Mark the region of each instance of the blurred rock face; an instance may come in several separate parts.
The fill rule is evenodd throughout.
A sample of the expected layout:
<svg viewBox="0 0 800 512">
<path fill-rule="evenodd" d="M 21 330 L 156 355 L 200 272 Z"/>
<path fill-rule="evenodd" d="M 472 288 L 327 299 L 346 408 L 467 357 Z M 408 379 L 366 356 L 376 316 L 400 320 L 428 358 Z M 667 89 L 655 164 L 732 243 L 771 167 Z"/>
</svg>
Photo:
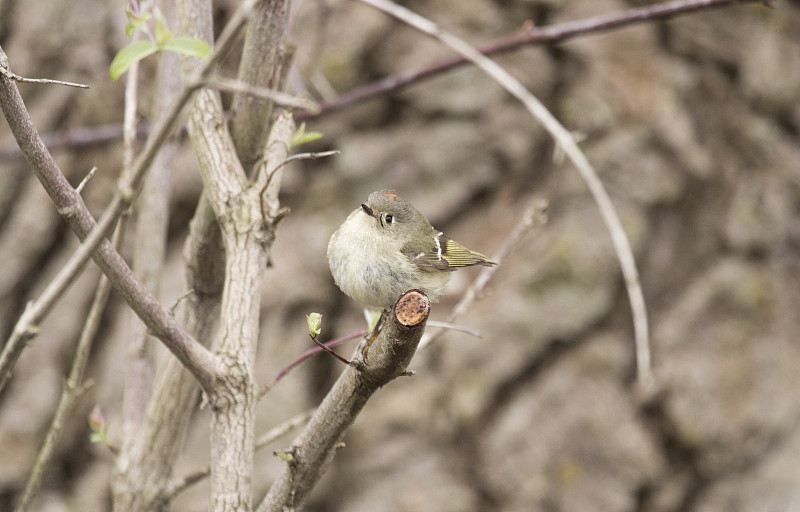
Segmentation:
<svg viewBox="0 0 800 512">
<path fill-rule="evenodd" d="M 396 188 L 447 235 L 488 255 L 500 247 L 533 196 L 550 200 L 550 224 L 532 233 L 503 264 L 484 297 L 460 322 L 483 333 L 480 341 L 452 332 L 416 356 L 417 375 L 389 385 L 369 403 L 310 502 L 308 510 L 479 510 L 516 511 L 541 510 L 666 511 L 795 510 L 800 502 L 800 439 L 798 435 L 800 367 L 800 101 L 800 7 L 788 1 L 773 10 L 750 4 L 574 39 L 555 48 L 528 48 L 497 58 L 574 131 L 612 196 L 636 254 L 649 310 L 656 377 L 662 392 L 653 402 L 641 405 L 632 389 L 633 347 L 629 307 L 609 236 L 586 189 L 571 165 L 554 158 L 550 138 L 519 105 L 477 70 L 465 68 L 307 124 L 326 135 L 313 149 L 342 149 L 340 157 L 298 165 L 286 173 L 283 200 L 293 211 L 279 229 L 264 287 L 263 337 L 257 378 L 264 383 L 308 348 L 303 316 L 313 310 L 324 314 L 323 335 L 331 338 L 363 328 L 360 310 L 334 287 L 325 258 L 326 241 L 347 214 L 377 188 Z M 20 86 L 39 129 L 48 132 L 122 121 L 122 85 L 106 79 L 112 51 L 124 45 L 124 14 L 116 3 L 86 1 L 65 8 L 41 1 L 18 3 L 2 17 L 3 45 L 15 73 L 90 83 L 90 92 L 47 86 Z M 292 34 L 298 47 L 293 87 L 319 94 L 322 82 L 341 93 L 378 78 L 422 67 L 451 54 L 445 48 L 358 3 L 329 1 L 298 4 Z M 89 272 L 42 327 L 0 400 L 0 510 L 10 509 L 27 475 L 49 422 L 97 276 Z M 0 162 L 0 322 L 5 340 L 26 301 L 40 293 L 76 245 L 20 160 Z M 96 402 L 113 424 L 119 402 L 124 305 L 113 303 L 88 372 L 96 381 L 72 418 L 37 505 L 39 510 L 104 509 L 111 456 L 89 443 L 85 417 Z M 615 0 L 513 1 L 446 1 L 405 3 L 477 45 L 514 33 L 525 20 L 553 24 L 629 8 L 632 3 Z M 260 431 L 317 403 L 341 368 L 320 357 L 301 366 L 275 388 L 259 405 Z M 163 302 L 170 305 L 185 292 L 180 249 L 200 186 L 192 154 L 186 146 L 175 170 L 171 250 L 163 287 Z M 56 152 L 56 157 L 74 184 L 95 164 L 101 170 L 83 193 L 95 213 L 100 211 L 112 192 L 120 165 L 119 143 Z M 207 463 L 207 415 L 199 414 L 177 472 L 179 476 Z M 444 319 L 477 272 L 456 275 L 431 318 Z M 267 453 L 288 446 L 288 437 L 257 456 L 258 488 L 265 489 L 282 464 Z M 207 494 L 202 484 L 177 500 L 174 510 L 203 510 Z M 151 65 L 144 64 L 142 113 L 148 111 Z M 12 143 L 5 123 L 0 136 L 3 146 Z M 236 63 L 228 62 L 224 72 L 233 77 Z"/>
</svg>

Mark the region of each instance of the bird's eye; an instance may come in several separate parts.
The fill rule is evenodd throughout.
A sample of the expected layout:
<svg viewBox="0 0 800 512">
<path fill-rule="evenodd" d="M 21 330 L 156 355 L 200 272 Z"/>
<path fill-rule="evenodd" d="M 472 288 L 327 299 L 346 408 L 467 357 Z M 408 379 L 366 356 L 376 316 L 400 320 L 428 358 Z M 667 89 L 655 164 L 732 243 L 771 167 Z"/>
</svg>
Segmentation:
<svg viewBox="0 0 800 512">
<path fill-rule="evenodd" d="M 385 217 L 385 220 L 386 224 L 391 224 L 393 221 L 393 216 L 389 214 L 388 213 Z"/>
</svg>

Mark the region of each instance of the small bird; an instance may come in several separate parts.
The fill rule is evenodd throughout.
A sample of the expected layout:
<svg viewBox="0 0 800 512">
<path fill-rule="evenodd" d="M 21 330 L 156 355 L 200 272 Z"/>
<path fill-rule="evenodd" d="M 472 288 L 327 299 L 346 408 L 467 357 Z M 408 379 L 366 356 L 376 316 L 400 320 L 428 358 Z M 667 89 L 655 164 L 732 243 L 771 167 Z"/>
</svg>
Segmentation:
<svg viewBox="0 0 800 512">
<path fill-rule="evenodd" d="M 328 261 L 335 283 L 345 294 L 361 304 L 382 309 L 385 315 L 392 307 L 400 295 L 411 289 L 420 289 L 434 302 L 442 294 L 453 270 L 474 265 L 492 266 L 496 264 L 484 255 L 466 248 L 437 231 L 419 211 L 392 191 L 383 190 L 372 192 L 365 203 L 351 213 L 330 239 L 327 250 Z M 377 335 L 378 325 L 372 334 Z"/>
</svg>

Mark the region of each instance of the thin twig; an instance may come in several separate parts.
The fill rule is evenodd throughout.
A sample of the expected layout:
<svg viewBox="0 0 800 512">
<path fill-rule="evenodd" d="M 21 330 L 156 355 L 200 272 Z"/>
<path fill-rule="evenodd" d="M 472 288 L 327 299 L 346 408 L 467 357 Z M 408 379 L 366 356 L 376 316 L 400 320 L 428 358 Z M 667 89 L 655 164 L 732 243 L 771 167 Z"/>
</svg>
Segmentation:
<svg viewBox="0 0 800 512">
<path fill-rule="evenodd" d="M 88 89 L 89 85 L 52 79 L 40 79 L 23 77 L 14 73 L 6 66 L 0 66 L 0 74 L 1 74 L 12 80 L 23 83 L 47 84 L 62 85 L 72 87 Z"/>
<path fill-rule="evenodd" d="M 705 10 L 717 9 L 743 3 L 760 3 L 773 8 L 773 2 L 762 0 L 679 0 L 564 23 L 541 27 L 534 27 L 520 34 L 504 38 L 481 47 L 480 51 L 487 56 L 510 52 L 529 45 L 557 44 L 579 36 L 623 28 L 632 24 L 665 20 L 682 15 Z M 338 111 L 371 98 L 397 92 L 409 86 L 467 64 L 468 60 L 459 55 L 422 68 L 386 77 L 342 94 L 335 98 L 321 102 L 319 113 L 299 112 L 295 115 L 298 121 L 321 117 Z M 122 136 L 120 124 L 108 124 L 95 127 L 86 127 L 68 131 L 42 134 L 42 138 L 51 150 L 63 147 L 77 148 L 117 140 Z M 19 148 L 15 146 L 0 147 L 0 162 L 19 157 Z M 147 121 L 142 121 L 137 128 L 141 136 L 150 129 Z"/>
<path fill-rule="evenodd" d="M 266 169 L 264 183 L 259 192 L 260 204 L 260 209 L 265 220 L 270 217 L 270 212 L 265 209 L 265 203 L 268 196 L 267 190 L 272 184 L 274 187 L 273 176 L 282 176 L 276 173 L 290 162 L 298 160 L 313 160 L 342 153 L 340 150 L 330 150 L 332 151 L 299 153 L 285 158 L 272 169 Z M 289 208 L 281 208 L 274 211 L 272 222 L 279 223 L 285 216 L 289 212 Z M 267 164 L 267 162 L 262 160 L 260 164 Z"/>
<path fill-rule="evenodd" d="M 501 266 L 505 259 L 531 229 L 544 225 L 547 221 L 548 202 L 544 200 L 535 200 L 525 209 L 520 220 L 505 240 L 499 250 L 492 256 L 492 260 L 499 264 L 491 267 L 484 267 L 462 298 L 448 316 L 446 322 L 452 323 L 468 309 L 476 299 L 480 297 L 484 289 L 494 274 Z M 421 341 L 419 348 L 421 349 L 437 340 L 443 333 L 445 329 L 439 329 Z M 434 325 L 429 320 L 428 325 Z"/>
<path fill-rule="evenodd" d="M 17 503 L 16 512 L 23 512 L 27 510 L 41 483 L 41 479 L 54 454 L 56 446 L 61 437 L 66 420 L 72 412 L 76 401 L 89 387 L 89 381 L 81 382 L 91 349 L 92 343 L 95 338 L 110 294 L 111 286 L 107 276 L 101 275 L 90 309 L 82 329 L 69 374 L 65 382 L 57 408 L 34 466 L 22 495 Z M 123 235 L 123 228 L 119 224 L 113 235 L 112 244 L 117 248 Z"/>
<path fill-rule="evenodd" d="M 340 154 L 341 150 L 329 150 L 331 151 L 298 153 L 285 158 L 272 169 L 267 169 L 266 175 L 267 177 L 264 184 L 261 189 L 260 195 L 264 196 L 266 189 L 271 183 L 272 176 L 280 169 L 289 163 L 299 160 L 312 160 Z M 263 210 L 263 204 L 262 206 L 262 212 Z"/>
<path fill-rule="evenodd" d="M 760 0 L 677 0 L 600 16 L 548 26 L 531 28 L 519 34 L 504 38 L 482 47 L 479 51 L 485 55 L 494 55 L 514 51 L 524 46 L 560 43 L 573 38 L 598 32 L 618 29 L 632 24 L 664 20 L 681 15 L 699 11 L 720 8 L 742 3 L 761 3 L 770 6 L 771 2 Z M 464 56 L 452 57 L 422 68 L 387 77 L 365 85 L 345 93 L 330 101 L 320 103 L 321 111 L 316 117 L 324 116 L 368 99 L 397 92 L 419 82 L 470 63 Z M 297 116 L 299 122 L 313 117 L 309 114 L 300 112 Z"/>
<path fill-rule="evenodd" d="M 55 202 L 61 213 L 73 213 L 66 218 L 78 235 L 84 235 L 83 242 L 39 298 L 28 305 L 16 325 L 0 357 L 0 392 L 6 383 L 27 341 L 36 335 L 38 325 L 80 273 L 88 261 L 104 241 L 107 234 L 133 199 L 137 188 L 156 153 L 176 122 L 179 114 L 192 92 L 188 87 L 173 107 L 168 117 L 151 136 L 128 181 L 122 184 L 99 221 L 95 224 L 79 195 L 71 206 L 58 203 L 63 198 L 55 191 L 66 180 L 49 153 L 38 138 L 15 86 L 13 94 L 0 95 L 4 101 L 4 111 L 15 135 L 33 168 Z M 202 357 L 202 361 L 194 360 L 196 377 L 210 386 L 216 366 L 215 356 L 187 334 L 171 319 L 151 293 L 136 280 L 123 260 L 112 247 L 101 253 L 106 258 L 100 266 L 106 273 L 114 271 L 115 279 L 124 279 L 125 283 L 112 281 L 116 288 L 124 290 L 123 295 L 153 331 L 161 334 L 166 342 L 178 342 L 178 338 L 171 338 L 167 333 L 174 335 L 180 333 L 182 347 L 173 346 L 183 357 Z M 12 111 L 18 116 L 28 116 L 27 122 L 13 118 Z M 8 59 L 0 51 L 0 66 Z M 186 350 L 186 343 L 194 344 L 194 350 Z M 145 310 L 146 306 L 157 310 Z M 158 325 L 162 320 L 168 323 Z"/>
<path fill-rule="evenodd" d="M 293 161 L 298 160 L 312 160 L 326 157 L 340 154 L 342 152 L 339 150 L 332 150 L 328 151 L 316 152 L 311 152 L 301 153 L 295 154 L 285 159 L 280 165 L 281 166 L 285 165 Z M 270 171 L 274 173 L 274 170 Z"/>
<path fill-rule="evenodd" d="M 98 169 L 96 166 L 93 166 L 89 172 L 82 180 L 76 188 L 75 190 L 79 195 L 83 189 L 86 185 L 94 176 Z"/>
<path fill-rule="evenodd" d="M 299 160 L 312 160 L 340 154 L 341 150 L 329 150 L 331 151 L 299 153 L 289 156 L 281 161 L 274 169 L 267 169 L 267 175 L 268 177 L 260 193 L 263 196 L 266 189 L 271 183 L 271 177 L 280 169 L 289 163 Z"/>
<path fill-rule="evenodd" d="M 36 300 L 28 303 L 23 313 L 18 320 L 0 356 L 0 392 L 4 388 L 23 349 L 28 341 L 38 335 L 39 330 L 38 325 L 75 280 L 79 277 L 91 254 L 91 249 L 85 245 L 81 245 Z"/>
<path fill-rule="evenodd" d="M 467 327 L 448 322 L 429 320 L 428 323 L 428 327 L 434 327 L 442 329 L 451 330 L 459 332 L 478 338 L 483 338 L 482 334 L 478 331 Z M 422 346 L 425 341 L 425 337 L 424 336 L 419 345 Z"/>
<path fill-rule="evenodd" d="M 264 174 L 266 178 L 262 187 L 259 193 L 260 201 L 260 207 L 263 217 L 268 218 L 268 213 L 265 208 L 264 204 L 268 187 L 273 184 L 273 176 L 280 176 L 277 172 L 290 162 L 298 160 L 312 160 L 334 155 L 340 154 L 341 150 L 330 150 L 332 151 L 299 153 L 286 157 L 272 169 L 267 169 Z M 279 221 L 282 217 L 275 219 Z M 289 211 L 283 208 L 284 212 Z M 280 211 L 279 209 L 276 213 Z"/>
<path fill-rule="evenodd" d="M 196 294 L 196 290 L 192 288 L 187 291 L 177 298 L 169 310 L 170 314 L 174 316 L 177 308 L 183 301 Z"/>
<path fill-rule="evenodd" d="M 316 347 L 306 351 L 302 354 L 294 361 L 289 365 L 280 371 L 277 376 L 273 378 L 270 382 L 266 384 L 259 390 L 258 397 L 259 400 L 276 385 L 279 380 L 281 379 L 297 366 L 310 357 L 323 351 L 321 348 Z M 325 346 L 332 347 L 340 344 L 344 342 L 362 337 L 366 334 L 366 331 L 359 331 L 324 343 Z"/>
<path fill-rule="evenodd" d="M 256 440 L 255 449 L 259 450 L 280 437 L 306 424 L 314 413 L 316 409 L 311 409 L 296 415 L 288 419 L 264 433 Z M 170 483 L 163 492 L 160 497 L 163 502 L 168 502 L 192 485 L 201 481 L 209 476 L 210 472 L 210 465 L 204 468 L 193 472 L 181 478 Z"/>
<path fill-rule="evenodd" d="M 654 383 L 650 362 L 649 333 L 646 306 L 631 246 L 614 206 L 597 174 L 570 134 L 539 100 L 503 68 L 461 39 L 445 31 L 435 23 L 405 8 L 386 0 L 359 0 L 389 14 L 445 44 L 475 65 L 521 102 L 535 119 L 539 121 L 568 155 L 591 192 L 609 232 L 620 264 L 632 311 L 637 365 L 637 379 L 641 389 L 651 389 Z"/>
<path fill-rule="evenodd" d="M 312 341 L 322 350 L 326 352 L 341 362 L 348 366 L 352 364 L 351 361 L 345 358 L 333 350 L 333 349 L 317 340 L 315 337 L 312 337 Z"/>
<path fill-rule="evenodd" d="M 114 224 L 134 199 L 147 171 L 161 146 L 176 126 L 179 116 L 185 105 L 235 42 L 237 35 L 255 4 L 255 0 L 247 0 L 239 6 L 220 35 L 214 51 L 208 60 L 201 64 L 195 78 L 188 81 L 165 116 L 154 128 L 128 179 L 121 183 L 117 192 L 100 219 L 95 223 L 80 198 L 70 206 L 59 204 L 61 196 L 54 191 L 65 178 L 33 128 L 33 124 L 15 85 L 4 84 L 7 93 L 0 94 L 5 115 L 25 156 L 59 208 L 75 208 L 80 215 L 72 211 L 71 226 L 79 236 L 84 236 L 83 242 L 70 259 L 69 263 L 49 285 L 45 296 L 28 306 L 16 326 L 0 357 L 0 392 L 8 380 L 27 340 L 36 335 L 37 325 L 48 313 L 66 289 L 76 278 L 90 257 L 96 253 Z M 210 389 L 218 363 L 216 356 L 180 328 L 147 289 L 137 281 L 118 253 L 101 251 L 96 255 L 104 272 L 114 276 L 112 282 L 154 334 L 158 337 L 186 364 L 204 388 Z M 8 69 L 8 59 L 0 47 L 0 68 Z M 24 120 L 14 116 L 25 116 Z"/>
<path fill-rule="evenodd" d="M 164 489 L 159 497 L 159 501 L 163 503 L 167 503 L 175 497 L 193 485 L 207 478 L 210 474 L 210 466 L 206 466 L 206 467 L 188 474 L 177 480 L 170 482 Z"/>
<path fill-rule="evenodd" d="M 239 93 L 261 99 L 266 99 L 284 107 L 298 109 L 308 111 L 312 116 L 320 112 L 320 105 L 314 101 L 279 91 L 246 83 L 238 80 L 215 76 L 208 78 L 206 82 L 208 86 L 226 92 Z"/>
<path fill-rule="evenodd" d="M 316 409 L 310 409 L 302 413 L 298 414 L 291 418 L 272 428 L 256 439 L 256 450 L 261 449 L 270 443 L 289 432 L 307 423 L 310 418 Z"/>
</svg>

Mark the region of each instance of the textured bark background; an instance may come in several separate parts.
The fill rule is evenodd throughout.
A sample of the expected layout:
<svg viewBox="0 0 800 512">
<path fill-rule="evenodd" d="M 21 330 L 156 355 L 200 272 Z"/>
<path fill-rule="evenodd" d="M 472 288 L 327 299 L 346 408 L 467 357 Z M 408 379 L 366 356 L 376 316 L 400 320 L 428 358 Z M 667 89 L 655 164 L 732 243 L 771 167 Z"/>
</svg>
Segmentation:
<svg viewBox="0 0 800 512">
<path fill-rule="evenodd" d="M 396 188 L 447 235 L 488 255 L 497 249 L 533 196 L 550 200 L 550 223 L 528 238 L 498 272 L 485 297 L 459 322 L 483 332 L 483 340 L 451 333 L 415 357 L 416 376 L 395 381 L 370 401 L 308 504 L 308 510 L 416 511 L 420 510 L 787 511 L 800 509 L 800 146 L 800 2 L 778 1 L 776 10 L 747 5 L 579 38 L 556 47 L 528 48 L 498 58 L 576 132 L 614 200 L 636 253 L 652 325 L 655 376 L 663 391 L 659 399 L 642 407 L 633 392 L 633 341 L 627 298 L 609 237 L 584 186 L 573 169 L 553 158 L 553 144 L 525 111 L 479 71 L 465 68 L 307 124 L 326 135 L 313 149 L 342 149 L 341 156 L 287 168 L 281 201 L 294 209 L 279 229 L 265 280 L 258 379 L 265 383 L 309 347 L 304 315 L 312 310 L 324 313 L 323 339 L 363 329 L 360 309 L 334 287 L 324 255 L 328 238 L 351 209 L 377 188 Z M 63 132 L 122 121 L 122 85 L 106 78 L 111 57 L 125 42 L 122 3 L 96 0 L 66 2 L 3 0 L 0 4 L 0 41 L 16 74 L 89 83 L 91 90 L 24 84 L 20 87 L 41 133 Z M 296 66 L 289 79 L 293 90 L 317 97 L 428 64 L 451 53 L 436 43 L 354 1 L 296 2 L 290 39 L 297 45 Z M 0 510 L 10 509 L 24 484 L 51 417 L 99 272 L 91 266 L 44 324 L 0 398 Z M 4 341 L 28 299 L 37 295 L 77 244 L 20 158 L 5 156 L 12 141 L 4 122 L 0 134 L 0 334 Z M 49 511 L 108 509 L 112 456 L 103 446 L 89 444 L 86 417 L 95 402 L 101 405 L 114 433 L 120 405 L 125 305 L 117 300 L 107 313 L 89 372 L 95 383 L 72 418 L 34 509 Z M 443 0 L 405 3 L 477 45 L 515 32 L 526 19 L 543 26 L 650 3 L 618 0 Z M 317 356 L 281 381 L 258 405 L 259 432 L 318 403 L 342 368 L 333 358 Z M 162 300 L 169 305 L 183 294 L 181 246 L 200 186 L 194 157 L 185 143 L 174 171 L 171 230 Z M 120 142 L 54 152 L 75 185 L 94 165 L 100 169 L 83 193 L 96 213 L 108 201 L 120 167 Z M 176 477 L 208 464 L 209 414 L 199 408 Z M 257 500 L 283 464 L 270 452 L 288 447 L 288 437 L 256 454 Z M 455 274 L 446 297 L 433 307 L 432 319 L 443 319 L 477 272 L 468 270 Z M 177 499 L 174 510 L 204 510 L 208 492 L 204 481 Z M 147 86 L 155 62 L 144 62 L 142 113 L 150 112 Z M 234 2 L 218 2 L 217 14 L 223 20 Z M 227 76 L 235 76 L 236 62 L 227 62 Z"/>
</svg>

